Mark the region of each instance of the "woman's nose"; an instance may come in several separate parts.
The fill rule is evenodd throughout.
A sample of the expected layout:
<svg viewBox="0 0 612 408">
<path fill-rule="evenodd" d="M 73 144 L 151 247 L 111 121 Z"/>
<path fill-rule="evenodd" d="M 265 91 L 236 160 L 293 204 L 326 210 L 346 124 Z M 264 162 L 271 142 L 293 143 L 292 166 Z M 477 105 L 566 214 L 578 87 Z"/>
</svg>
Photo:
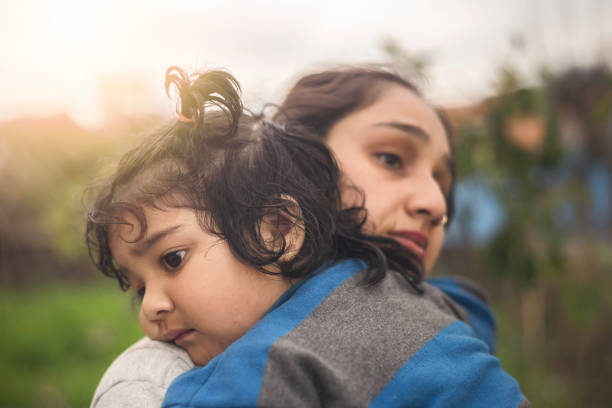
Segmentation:
<svg viewBox="0 0 612 408">
<path fill-rule="evenodd" d="M 438 182 L 430 175 L 425 177 L 421 177 L 417 180 L 410 180 L 410 193 L 404 203 L 404 208 L 407 213 L 414 217 L 427 219 L 431 222 L 438 222 L 446 215 L 447 207 L 446 198 Z"/>
<path fill-rule="evenodd" d="M 154 322 L 163 319 L 167 314 L 173 310 L 174 306 L 172 299 L 166 292 L 163 285 L 153 285 L 149 284 L 146 288 L 142 301 L 141 308 L 142 313 L 147 320 Z"/>
</svg>

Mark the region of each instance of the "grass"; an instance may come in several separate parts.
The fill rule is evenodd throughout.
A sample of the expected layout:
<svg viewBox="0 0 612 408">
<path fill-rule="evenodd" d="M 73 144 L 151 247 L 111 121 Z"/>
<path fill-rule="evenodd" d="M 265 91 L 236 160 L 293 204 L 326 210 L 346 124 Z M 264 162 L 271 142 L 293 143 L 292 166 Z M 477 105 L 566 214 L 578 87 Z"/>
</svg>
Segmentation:
<svg viewBox="0 0 612 408">
<path fill-rule="evenodd" d="M 107 366 L 120 352 L 142 336 L 135 310 L 131 307 L 129 295 L 123 294 L 113 284 L 105 283 L 91 286 L 59 286 L 12 290 L 0 289 L 0 327 L 2 332 L 0 343 L 0 407 L 88 407 L 96 386 Z"/>
</svg>

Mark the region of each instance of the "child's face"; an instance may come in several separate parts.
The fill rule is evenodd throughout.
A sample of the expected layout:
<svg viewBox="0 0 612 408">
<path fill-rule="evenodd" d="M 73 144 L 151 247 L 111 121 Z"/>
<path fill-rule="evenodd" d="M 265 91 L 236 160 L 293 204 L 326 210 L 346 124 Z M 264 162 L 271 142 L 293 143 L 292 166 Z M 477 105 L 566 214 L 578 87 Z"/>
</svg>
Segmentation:
<svg viewBox="0 0 612 408">
<path fill-rule="evenodd" d="M 147 234 L 137 242 L 130 242 L 137 238 L 139 233 L 135 217 L 126 213 L 122 219 L 137 226 L 117 225 L 110 229 L 110 246 L 114 259 L 127 276 L 133 290 L 143 297 L 139 317 L 141 326 L 145 334 L 152 339 L 172 342 L 185 349 L 196 364 L 203 365 L 220 353 L 252 327 L 272 305 L 291 286 L 288 281 L 279 277 L 266 275 L 239 261 L 231 252 L 225 241 L 201 229 L 193 210 L 181 208 L 164 208 L 160 210 L 146 208 Z"/>
<path fill-rule="evenodd" d="M 393 238 L 422 259 L 426 273 L 437 259 L 444 237 L 444 228 L 440 221 L 447 211 L 445 197 L 449 192 L 453 181 L 450 166 L 450 147 L 445 130 L 435 111 L 419 97 L 404 87 L 393 85 L 384 90 L 375 102 L 340 119 L 329 131 L 326 138 L 328 144 L 335 156 L 345 177 L 364 192 L 369 224 L 375 233 Z M 355 198 L 351 190 L 344 190 L 342 200 L 349 204 L 354 204 Z"/>
</svg>

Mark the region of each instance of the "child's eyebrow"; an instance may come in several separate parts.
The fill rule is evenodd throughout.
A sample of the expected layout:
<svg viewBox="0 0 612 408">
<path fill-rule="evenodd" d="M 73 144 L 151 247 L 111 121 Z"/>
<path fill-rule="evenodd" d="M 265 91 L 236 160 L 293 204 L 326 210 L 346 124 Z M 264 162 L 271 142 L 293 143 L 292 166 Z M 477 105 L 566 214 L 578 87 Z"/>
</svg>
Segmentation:
<svg viewBox="0 0 612 408">
<path fill-rule="evenodd" d="M 170 234 L 183 227 L 180 225 L 175 225 L 162 230 L 155 233 L 130 250 L 133 255 L 140 255 L 149 249 L 157 242 L 161 239 Z"/>
<path fill-rule="evenodd" d="M 378 127 L 389 127 L 394 128 L 403 132 L 409 135 L 415 136 L 422 141 L 426 143 L 430 142 L 430 138 L 426 131 L 420 127 L 415 125 L 393 121 L 389 122 L 385 122 L 377 123 L 373 126 Z"/>
</svg>

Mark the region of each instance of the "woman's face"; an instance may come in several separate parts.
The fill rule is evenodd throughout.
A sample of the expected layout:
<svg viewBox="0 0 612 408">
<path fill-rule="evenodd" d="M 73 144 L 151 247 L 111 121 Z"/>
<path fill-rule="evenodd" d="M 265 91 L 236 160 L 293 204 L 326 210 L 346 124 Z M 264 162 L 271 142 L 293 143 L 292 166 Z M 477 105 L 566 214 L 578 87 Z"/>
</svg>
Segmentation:
<svg viewBox="0 0 612 408">
<path fill-rule="evenodd" d="M 442 246 L 444 235 L 444 222 L 447 210 L 446 201 L 453 183 L 450 147 L 445 130 L 436 112 L 418 96 L 408 89 L 398 85 L 388 85 L 373 103 L 342 118 L 327 133 L 327 143 L 334 154 L 348 184 L 358 187 L 365 194 L 365 206 L 368 212 L 368 231 L 394 239 L 421 259 L 427 273 L 433 265 Z M 354 189 L 343 187 L 343 201 L 346 205 L 359 204 L 360 197 Z"/>
</svg>

